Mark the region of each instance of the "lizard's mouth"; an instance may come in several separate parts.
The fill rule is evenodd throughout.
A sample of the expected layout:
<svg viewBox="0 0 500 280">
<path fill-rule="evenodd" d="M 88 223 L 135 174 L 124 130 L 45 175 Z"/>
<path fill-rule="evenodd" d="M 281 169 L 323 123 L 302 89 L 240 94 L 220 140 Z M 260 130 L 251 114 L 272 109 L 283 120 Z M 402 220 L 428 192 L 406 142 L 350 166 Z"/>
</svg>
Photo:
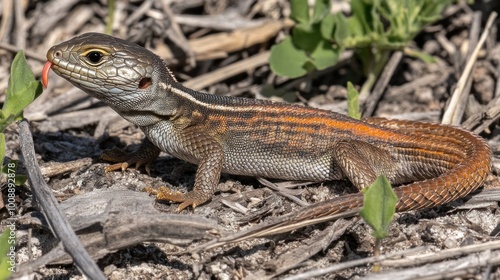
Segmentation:
<svg viewBox="0 0 500 280">
<path fill-rule="evenodd" d="M 42 74 L 41 79 L 43 87 L 46 88 L 48 87 L 48 82 L 49 70 L 50 70 L 52 65 L 54 65 L 51 61 L 47 61 L 44 65 L 42 72 Z"/>
</svg>

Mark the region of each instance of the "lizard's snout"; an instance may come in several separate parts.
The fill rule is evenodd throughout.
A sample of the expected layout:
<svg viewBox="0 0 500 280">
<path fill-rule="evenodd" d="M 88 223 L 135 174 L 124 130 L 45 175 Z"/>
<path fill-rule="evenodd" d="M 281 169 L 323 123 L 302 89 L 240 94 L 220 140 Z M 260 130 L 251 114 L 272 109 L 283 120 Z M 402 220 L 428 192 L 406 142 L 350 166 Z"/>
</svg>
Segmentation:
<svg viewBox="0 0 500 280">
<path fill-rule="evenodd" d="M 51 47 L 48 51 L 46 56 L 48 61 L 54 62 L 54 59 L 62 57 L 62 53 L 61 50 L 54 48 L 56 47 Z"/>
</svg>

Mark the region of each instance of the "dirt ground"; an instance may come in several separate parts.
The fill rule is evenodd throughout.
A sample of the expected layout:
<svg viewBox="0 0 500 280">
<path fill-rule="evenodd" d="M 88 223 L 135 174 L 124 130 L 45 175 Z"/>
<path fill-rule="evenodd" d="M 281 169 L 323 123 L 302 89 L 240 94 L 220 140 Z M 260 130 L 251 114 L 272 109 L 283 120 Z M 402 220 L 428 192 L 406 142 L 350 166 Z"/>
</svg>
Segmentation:
<svg viewBox="0 0 500 280">
<path fill-rule="evenodd" d="M 337 181 L 312 184 L 277 182 L 279 191 L 264 186 L 265 182 L 253 178 L 223 174 L 216 194 L 209 203 L 176 214 L 176 203 L 157 203 L 143 189 L 165 186 L 184 192 L 191 189 L 196 169 L 165 153 L 147 170 L 130 168 L 122 172 L 103 172 L 108 164 L 98 158 L 104 151 L 115 148 L 133 151 L 144 137 L 141 131 L 101 102 L 88 96 L 51 72 L 49 86 L 38 99 L 24 111 L 32 130 L 37 164 L 69 221 L 106 277 L 112 279 L 383 279 L 398 277 L 405 279 L 500 279 L 500 216 L 499 212 L 500 182 L 498 175 L 500 70 L 500 46 L 496 19 L 471 73 L 463 126 L 480 134 L 490 144 L 493 154 L 493 170 L 480 190 L 465 198 L 439 207 L 396 214 L 387 238 L 381 242 L 381 254 L 388 257 L 379 261 L 381 273 L 374 272 L 374 244 L 370 227 L 358 216 L 318 224 L 263 238 L 252 238 L 208 249 L 199 247 L 209 241 L 250 229 L 304 207 L 284 195 L 292 195 L 308 205 L 357 191 L 349 182 Z M 291 31 L 289 2 L 282 0 L 212 1 L 129 1 L 117 1 L 112 34 L 144 46 L 163 58 L 179 80 L 189 87 L 214 94 L 277 100 L 346 113 L 346 84 L 350 80 L 358 89 L 364 81 L 357 57 L 346 54 L 336 67 L 303 78 L 289 79 L 277 76 L 270 71 L 268 60 L 270 48 Z M 469 59 L 467 55 L 480 37 L 491 14 L 500 10 L 497 2 L 483 0 L 470 6 L 460 3 L 447 8 L 442 19 L 424 29 L 415 39 L 411 47 L 434 56 L 436 63 L 428 63 L 406 55 L 402 56 L 376 104 L 374 116 L 422 121 L 439 122 Z M 53 45 L 85 32 L 104 32 L 108 13 L 105 1 L 54 1 L 2 1 L 0 25 L 0 93 L 7 88 L 10 64 L 17 50 L 23 49 L 35 74 L 40 77 L 46 51 Z M 10 219 L 15 219 L 17 240 L 16 257 L 18 271 L 12 279 L 83 279 L 82 274 L 58 245 L 26 182 L 16 190 L 17 214 L 11 218 L 5 206 L 0 209 L 1 232 Z M 26 164 L 21 154 L 19 127 L 15 123 L 6 129 L 6 161 L 21 159 L 20 173 L 24 173 Z M 333 7 L 348 11 L 349 3 L 334 0 Z M 7 186 L 2 180 L 2 196 L 6 203 Z M 253 41 L 241 44 L 247 34 L 255 35 Z M 319 269 L 332 269 L 323 274 Z"/>
</svg>

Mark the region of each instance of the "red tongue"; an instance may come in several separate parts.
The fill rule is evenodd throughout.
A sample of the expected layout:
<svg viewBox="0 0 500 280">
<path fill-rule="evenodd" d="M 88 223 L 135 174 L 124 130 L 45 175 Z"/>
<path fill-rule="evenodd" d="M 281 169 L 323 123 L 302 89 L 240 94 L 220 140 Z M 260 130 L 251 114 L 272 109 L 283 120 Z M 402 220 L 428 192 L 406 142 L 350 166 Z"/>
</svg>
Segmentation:
<svg viewBox="0 0 500 280">
<path fill-rule="evenodd" d="M 48 77 L 50 68 L 53 63 L 49 61 L 47 61 L 44 65 L 42 72 L 41 80 L 42 82 L 43 87 L 46 88 L 48 87 Z"/>
</svg>

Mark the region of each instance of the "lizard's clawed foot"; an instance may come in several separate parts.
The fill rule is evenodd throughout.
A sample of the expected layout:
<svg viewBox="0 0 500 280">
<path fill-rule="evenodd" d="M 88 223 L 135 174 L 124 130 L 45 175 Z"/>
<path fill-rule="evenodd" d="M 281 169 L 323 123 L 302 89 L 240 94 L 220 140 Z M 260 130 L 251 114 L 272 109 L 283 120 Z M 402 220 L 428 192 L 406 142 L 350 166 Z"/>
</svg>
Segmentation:
<svg viewBox="0 0 500 280">
<path fill-rule="evenodd" d="M 139 169 L 140 167 L 144 165 L 147 173 L 150 174 L 150 164 L 156 157 L 152 159 L 147 154 L 141 153 L 137 151 L 130 154 L 125 153 L 123 150 L 118 149 L 114 149 L 103 153 L 100 157 L 100 159 L 111 162 L 115 163 L 105 168 L 105 171 L 108 172 L 119 170 L 124 171 L 131 166 L 135 166 L 135 169 Z"/>
<path fill-rule="evenodd" d="M 205 199 L 200 199 L 194 192 L 182 193 L 177 191 L 173 191 L 166 187 L 162 187 L 158 190 L 148 187 L 144 190 L 152 195 L 156 195 L 156 200 L 166 200 L 176 202 L 182 202 L 178 207 L 176 211 L 180 212 L 187 207 L 190 206 L 194 208 L 199 205 L 206 201 Z"/>
<path fill-rule="evenodd" d="M 128 154 L 122 150 L 116 148 L 112 150 L 106 152 L 102 154 L 100 158 L 104 160 L 116 163 L 107 167 L 105 170 L 107 172 L 118 170 L 124 171 L 129 167 L 135 165 L 136 170 L 137 169 L 144 165 L 148 174 L 150 175 L 150 169 L 149 164 L 157 158 L 160 153 L 160 149 L 152 144 L 148 139 L 144 139 L 139 148 L 135 152 Z"/>
</svg>

